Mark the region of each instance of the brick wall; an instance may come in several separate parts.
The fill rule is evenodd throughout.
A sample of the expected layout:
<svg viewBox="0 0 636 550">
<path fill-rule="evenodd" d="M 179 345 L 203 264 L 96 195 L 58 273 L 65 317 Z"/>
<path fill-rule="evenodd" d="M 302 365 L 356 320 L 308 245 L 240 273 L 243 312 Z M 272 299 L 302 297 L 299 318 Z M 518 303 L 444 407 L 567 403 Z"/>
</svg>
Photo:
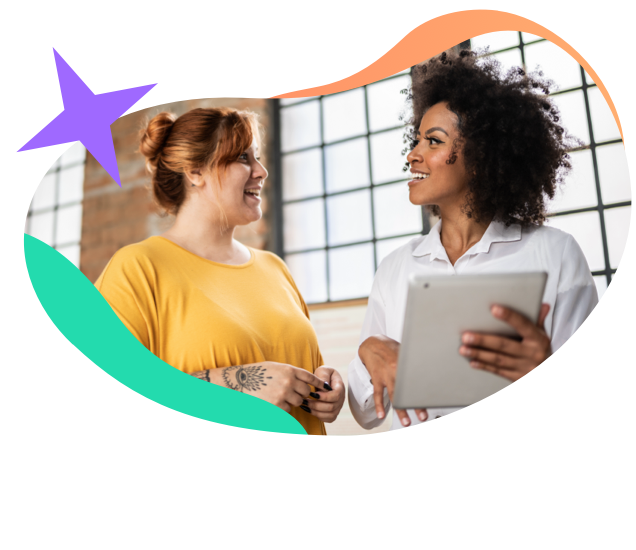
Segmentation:
<svg viewBox="0 0 636 550">
<path fill-rule="evenodd" d="M 144 158 L 138 151 L 138 133 L 148 120 L 161 111 L 168 110 L 178 116 L 195 107 L 231 107 L 239 109 L 248 109 L 258 113 L 265 132 L 262 148 L 262 159 L 271 176 L 273 175 L 273 162 L 267 162 L 271 134 L 267 132 L 270 121 L 270 105 L 267 99 L 232 99 L 192 100 L 157 106 L 128 115 L 117 120 L 111 127 L 122 185 L 121 189 L 92 156 L 88 152 L 85 171 L 80 269 L 92 283 L 96 280 L 113 254 L 122 247 L 161 233 L 170 227 L 174 218 L 163 214 L 153 201 L 149 186 L 151 177 L 146 173 Z M 268 249 L 274 245 L 270 241 L 272 217 L 267 201 L 268 187 L 267 182 L 264 189 L 262 207 L 264 215 L 261 220 L 247 226 L 237 228 L 235 235 L 238 240 L 247 245 L 259 249 Z"/>
</svg>

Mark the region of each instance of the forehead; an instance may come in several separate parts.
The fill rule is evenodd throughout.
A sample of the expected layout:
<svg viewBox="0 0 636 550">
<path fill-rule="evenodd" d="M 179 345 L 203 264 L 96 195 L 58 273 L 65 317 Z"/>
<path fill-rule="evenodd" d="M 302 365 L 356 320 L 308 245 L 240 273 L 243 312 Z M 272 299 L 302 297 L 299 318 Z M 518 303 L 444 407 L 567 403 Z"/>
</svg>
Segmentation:
<svg viewBox="0 0 636 550">
<path fill-rule="evenodd" d="M 427 110 L 424 114 L 421 121 L 419 131 L 424 134 L 430 127 L 440 127 L 448 132 L 456 130 L 458 121 L 457 115 L 448 109 L 447 103 L 443 102 L 434 105 Z"/>
</svg>

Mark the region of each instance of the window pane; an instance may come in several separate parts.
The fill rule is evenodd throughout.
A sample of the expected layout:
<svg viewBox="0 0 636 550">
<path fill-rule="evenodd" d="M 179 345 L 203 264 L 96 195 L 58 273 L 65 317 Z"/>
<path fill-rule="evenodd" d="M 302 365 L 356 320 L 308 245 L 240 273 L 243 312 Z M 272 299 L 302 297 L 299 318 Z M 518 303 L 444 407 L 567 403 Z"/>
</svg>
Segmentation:
<svg viewBox="0 0 636 550">
<path fill-rule="evenodd" d="M 599 276 L 595 276 L 593 277 L 597 290 L 599 299 L 599 301 L 607 288 L 607 280 L 605 276 L 606 275 L 600 275 Z"/>
<path fill-rule="evenodd" d="M 572 235 L 580 246 L 586 258 L 588 264 L 591 271 L 597 271 L 605 269 L 605 266 L 599 216 L 598 212 L 588 212 L 586 213 L 558 216 L 549 219 L 549 225 L 560 229 Z"/>
<path fill-rule="evenodd" d="M 538 43 L 525 47 L 525 56 L 526 66 L 529 72 L 535 70 L 539 65 L 539 70 L 543 71 L 545 77 L 554 81 L 558 86 L 560 90 L 581 86 L 582 85 L 581 78 L 580 65 L 565 51 L 553 43 L 548 41 Z"/>
<path fill-rule="evenodd" d="M 34 237 L 51 246 L 53 245 L 53 231 L 54 213 L 51 211 L 40 214 L 34 214 L 30 217 L 29 234 Z"/>
<path fill-rule="evenodd" d="M 71 147 L 61 156 L 60 161 L 62 167 L 80 163 L 84 163 L 85 159 L 86 151 L 85 147 L 79 141 Z"/>
<path fill-rule="evenodd" d="M 598 204 L 592 156 L 591 151 L 587 150 L 571 153 L 572 171 L 566 179 L 565 185 L 562 188 L 558 189 L 554 200 L 549 207 L 549 212 L 556 212 L 576 209 L 594 206 Z"/>
<path fill-rule="evenodd" d="M 507 48 L 513 46 L 517 46 L 519 43 L 519 36 L 517 31 L 504 31 L 498 32 L 489 33 L 472 38 L 471 39 L 471 49 L 481 48 L 489 46 L 491 53 L 501 49 Z"/>
<path fill-rule="evenodd" d="M 521 53 L 520 49 L 516 48 L 502 53 L 495 54 L 494 56 L 502 65 L 504 73 L 508 71 L 511 67 L 523 67 Z"/>
<path fill-rule="evenodd" d="M 631 210 L 631 206 L 615 208 L 605 210 L 604 214 L 611 268 L 617 268 L 623 253 L 627 238 L 630 222 Z"/>
<path fill-rule="evenodd" d="M 598 147 L 596 150 L 597 161 L 601 186 L 602 200 L 606 204 L 631 200 L 630 183 L 624 145 L 621 143 Z"/>
<path fill-rule="evenodd" d="M 370 195 L 369 189 L 330 197 L 327 199 L 328 215 L 328 239 L 331 246 L 367 240 L 372 240 L 372 229 Z"/>
<path fill-rule="evenodd" d="M 368 145 L 367 138 L 361 138 L 335 145 L 325 147 L 326 172 L 327 176 L 326 180 L 328 192 L 334 192 L 366 186 L 370 184 L 368 153 Z"/>
<path fill-rule="evenodd" d="M 327 302 L 326 264 L 326 251 L 315 251 L 307 253 L 287 255 L 285 260 L 296 283 L 304 299 L 308 303 Z"/>
<path fill-rule="evenodd" d="M 401 129 L 396 130 L 385 132 L 371 136 L 371 158 L 373 181 L 376 184 L 407 179 L 407 175 L 402 169 L 406 162 L 406 156 L 400 153 L 404 147 L 403 139 L 404 131 Z"/>
<path fill-rule="evenodd" d="M 524 32 L 523 31 L 522 36 L 522 37 L 524 44 L 527 44 L 534 41 L 538 40 L 542 40 L 542 37 L 532 34 Z"/>
<path fill-rule="evenodd" d="M 306 151 L 282 156 L 283 186 L 283 200 L 294 200 L 323 194 L 322 171 L 322 164 L 321 149 L 317 148 Z"/>
<path fill-rule="evenodd" d="M 320 126 L 319 103 L 317 100 L 304 103 L 299 105 L 281 109 L 281 147 L 284 152 L 303 148 L 315 145 L 320 145 Z"/>
<path fill-rule="evenodd" d="M 298 203 L 290 204 L 284 206 L 283 218 L 284 236 L 284 250 L 290 252 L 299 250 L 323 247 L 325 246 L 324 205 L 323 199 L 316 199 Z"/>
<path fill-rule="evenodd" d="M 585 144 L 589 144 L 589 134 L 584 96 L 582 91 L 576 91 L 552 96 L 552 99 L 559 108 L 562 118 L 561 123 L 569 133 L 582 140 Z"/>
<path fill-rule="evenodd" d="M 588 90 L 588 96 L 590 104 L 591 119 L 595 142 L 598 143 L 613 139 L 620 139 L 621 135 L 613 115 L 606 101 L 598 87 L 595 87 Z"/>
<path fill-rule="evenodd" d="M 36 190 L 31 205 L 31 210 L 36 210 L 53 207 L 55 203 L 55 192 L 56 194 L 55 186 L 56 172 L 48 172 L 45 176 Z"/>
<path fill-rule="evenodd" d="M 80 241 L 82 225 L 82 204 L 57 209 L 55 243 L 58 244 L 75 243 Z"/>
<path fill-rule="evenodd" d="M 324 97 L 323 100 L 324 134 L 324 142 L 330 142 L 358 135 L 365 134 L 367 130 L 366 121 L 364 91 L 361 87 L 353 90 Z"/>
<path fill-rule="evenodd" d="M 59 181 L 58 204 L 81 201 L 83 196 L 84 169 L 84 165 L 82 164 L 70 168 L 62 169 L 59 174 Z"/>
<path fill-rule="evenodd" d="M 586 81 L 588 85 L 593 85 L 594 83 L 594 82 L 590 75 L 585 70 L 585 75 Z"/>
<path fill-rule="evenodd" d="M 376 255 L 377 261 L 379 266 L 383 259 L 396 249 L 404 245 L 414 238 L 416 236 L 408 236 L 406 237 L 402 237 L 391 239 L 384 240 L 376 242 Z"/>
<path fill-rule="evenodd" d="M 282 98 L 279 100 L 281 105 L 283 106 L 287 105 L 291 105 L 302 101 L 306 101 L 313 98 L 305 97 L 300 97 L 298 98 Z"/>
<path fill-rule="evenodd" d="M 80 245 L 72 245 L 58 248 L 57 250 L 62 254 L 77 267 L 79 268 L 80 252 Z"/>
<path fill-rule="evenodd" d="M 408 87 L 410 83 L 410 76 L 406 75 L 401 77 L 384 81 L 367 86 L 367 95 L 369 103 L 369 123 L 371 132 L 403 125 L 399 118 L 406 108 L 406 96 L 399 92 Z"/>
<path fill-rule="evenodd" d="M 342 300 L 369 296 L 374 276 L 373 243 L 359 245 L 329 250 L 330 300 Z"/>
<path fill-rule="evenodd" d="M 374 201 L 376 238 L 380 238 L 411 233 L 419 233 L 422 229 L 422 212 L 421 207 L 413 205 L 409 200 L 409 193 L 407 185 L 403 183 L 399 183 L 380 187 L 374 189 Z"/>
</svg>

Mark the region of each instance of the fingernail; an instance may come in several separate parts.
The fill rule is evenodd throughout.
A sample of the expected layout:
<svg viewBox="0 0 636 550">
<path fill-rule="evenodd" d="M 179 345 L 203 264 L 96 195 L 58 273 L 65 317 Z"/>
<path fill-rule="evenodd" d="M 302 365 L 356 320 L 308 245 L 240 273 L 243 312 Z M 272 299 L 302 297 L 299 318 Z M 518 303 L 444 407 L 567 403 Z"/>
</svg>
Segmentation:
<svg viewBox="0 0 636 550">
<path fill-rule="evenodd" d="M 304 399 L 302 403 L 302 405 L 307 406 L 308 406 L 308 400 L 306 399 Z"/>
<path fill-rule="evenodd" d="M 306 412 L 309 413 L 311 413 L 311 409 L 309 407 L 302 405 L 299 407 Z"/>
<path fill-rule="evenodd" d="M 501 307 L 496 305 L 492 307 L 492 313 L 497 316 L 501 316 L 503 313 L 503 307 L 502 309 Z"/>
<path fill-rule="evenodd" d="M 422 412 L 421 411 L 418 415 L 420 421 L 424 422 L 426 419 L 426 417 L 424 413 Z"/>
<path fill-rule="evenodd" d="M 309 394 L 312 398 L 319 399 L 320 397 L 320 395 L 318 393 L 314 392 L 310 392 L 310 394 Z"/>
<path fill-rule="evenodd" d="M 410 424 L 410 419 L 408 418 L 403 418 L 401 421 L 402 425 L 406 427 L 407 426 Z"/>
<path fill-rule="evenodd" d="M 471 367 L 474 368 L 479 368 L 479 363 L 476 361 L 471 361 L 470 364 Z"/>
<path fill-rule="evenodd" d="M 463 343 L 469 344 L 473 342 L 474 340 L 474 336 L 471 334 L 467 333 L 465 334 L 464 334 L 462 339 Z"/>
<path fill-rule="evenodd" d="M 376 413 L 378 418 L 380 419 L 384 418 L 385 414 L 384 416 L 384 412 L 383 410 L 381 411 L 377 411 Z"/>
<path fill-rule="evenodd" d="M 328 391 L 332 391 L 332 389 L 330 385 L 326 382 L 324 382 L 324 389 Z"/>
<path fill-rule="evenodd" d="M 466 347 L 462 346 L 461 346 L 459 350 L 459 353 L 462 355 L 466 356 L 470 356 L 470 349 Z"/>
</svg>

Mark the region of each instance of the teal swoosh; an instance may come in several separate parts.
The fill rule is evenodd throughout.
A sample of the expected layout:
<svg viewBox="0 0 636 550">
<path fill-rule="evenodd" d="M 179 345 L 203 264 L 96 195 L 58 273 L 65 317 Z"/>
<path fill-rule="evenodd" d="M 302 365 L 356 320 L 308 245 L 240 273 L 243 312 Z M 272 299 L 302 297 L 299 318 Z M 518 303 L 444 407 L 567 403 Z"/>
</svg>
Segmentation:
<svg viewBox="0 0 636 550">
<path fill-rule="evenodd" d="M 44 309 L 62 334 L 86 356 L 115 379 L 140 394 L 160 404 L 185 414 L 222 424 L 249 429 L 282 433 L 307 434 L 298 421 L 281 409 L 258 398 L 198 380 L 168 365 L 145 348 L 122 323 L 106 301 L 93 285 L 75 266 L 56 250 L 35 238 L 25 234 L 25 258 L 32 285 Z"/>
</svg>

